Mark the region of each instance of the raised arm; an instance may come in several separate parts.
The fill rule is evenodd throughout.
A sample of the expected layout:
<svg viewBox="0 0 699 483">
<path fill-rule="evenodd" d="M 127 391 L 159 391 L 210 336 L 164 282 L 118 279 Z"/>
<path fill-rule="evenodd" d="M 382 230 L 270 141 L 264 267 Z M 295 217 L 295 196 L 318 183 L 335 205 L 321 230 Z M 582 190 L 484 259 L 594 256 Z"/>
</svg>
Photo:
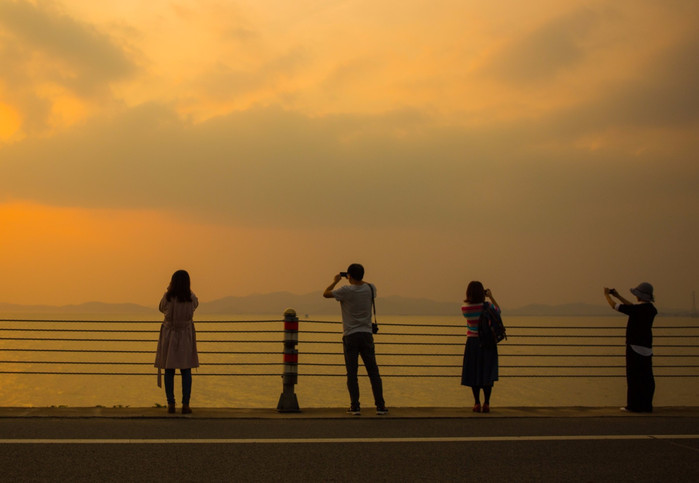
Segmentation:
<svg viewBox="0 0 699 483">
<path fill-rule="evenodd" d="M 611 292 L 609 288 L 605 287 L 604 290 L 604 295 L 607 301 L 611 308 L 616 309 L 616 304 L 611 297 Z"/>
<path fill-rule="evenodd" d="M 498 308 L 499 308 L 499 305 L 494 298 L 490 289 L 486 289 L 485 293 L 486 297 L 488 297 L 493 305 Z"/>
<path fill-rule="evenodd" d="M 333 296 L 332 291 L 342 278 L 340 274 L 336 274 L 334 278 L 333 282 L 327 287 L 323 293 L 323 297 L 326 298 L 333 298 Z"/>
<path fill-rule="evenodd" d="M 616 302 L 612 298 L 612 296 L 616 297 L 622 304 L 627 305 L 632 305 L 632 302 L 628 300 L 623 297 L 614 289 L 610 289 L 605 286 L 604 291 L 605 298 L 612 309 L 616 309 Z"/>
</svg>

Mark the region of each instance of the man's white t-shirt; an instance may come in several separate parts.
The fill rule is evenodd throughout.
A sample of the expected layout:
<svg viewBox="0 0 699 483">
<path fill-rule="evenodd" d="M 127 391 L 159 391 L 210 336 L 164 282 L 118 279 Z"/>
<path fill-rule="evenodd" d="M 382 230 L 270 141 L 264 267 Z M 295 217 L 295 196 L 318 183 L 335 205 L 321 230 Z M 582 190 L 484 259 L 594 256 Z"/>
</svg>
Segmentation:
<svg viewBox="0 0 699 483">
<path fill-rule="evenodd" d="M 363 332 L 372 333 L 372 288 L 376 297 L 376 288 L 373 284 L 365 283 L 360 285 L 355 285 L 349 284 L 332 291 L 333 297 L 341 303 L 341 309 L 343 325 L 343 335 L 347 336 L 354 333 Z"/>
</svg>

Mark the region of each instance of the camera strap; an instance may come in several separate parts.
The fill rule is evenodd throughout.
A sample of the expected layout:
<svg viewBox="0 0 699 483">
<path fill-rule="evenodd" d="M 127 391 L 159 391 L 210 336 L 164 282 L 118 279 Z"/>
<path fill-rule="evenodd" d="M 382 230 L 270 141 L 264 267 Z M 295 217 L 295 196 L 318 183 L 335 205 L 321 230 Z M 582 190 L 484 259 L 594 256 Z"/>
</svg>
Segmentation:
<svg viewBox="0 0 699 483">
<path fill-rule="evenodd" d="M 374 319 L 374 324 L 378 325 L 378 322 L 376 316 L 375 300 L 375 296 L 373 286 L 369 283 L 367 284 L 369 285 L 372 295 L 372 307 Z"/>
</svg>

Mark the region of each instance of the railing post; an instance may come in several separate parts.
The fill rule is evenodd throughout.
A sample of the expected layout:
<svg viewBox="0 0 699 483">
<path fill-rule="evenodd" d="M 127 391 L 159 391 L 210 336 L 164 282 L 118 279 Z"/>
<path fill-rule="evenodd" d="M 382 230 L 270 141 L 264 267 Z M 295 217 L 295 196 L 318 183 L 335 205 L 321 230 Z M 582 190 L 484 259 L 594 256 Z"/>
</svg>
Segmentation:
<svg viewBox="0 0 699 483">
<path fill-rule="evenodd" d="M 298 343 L 298 318 L 294 309 L 289 308 L 284 311 L 284 349 L 283 353 L 284 371 L 282 376 L 283 380 L 283 391 L 280 397 L 277 408 L 278 412 L 300 412 L 296 395 L 294 391 L 294 386 L 297 382 L 298 378 L 298 351 L 295 347 Z"/>
</svg>

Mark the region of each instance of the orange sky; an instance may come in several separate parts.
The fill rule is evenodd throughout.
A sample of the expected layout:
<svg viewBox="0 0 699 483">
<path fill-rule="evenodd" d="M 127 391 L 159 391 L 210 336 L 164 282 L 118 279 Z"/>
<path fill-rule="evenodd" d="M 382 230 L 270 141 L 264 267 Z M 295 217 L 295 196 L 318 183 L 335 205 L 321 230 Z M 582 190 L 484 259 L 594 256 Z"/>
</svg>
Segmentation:
<svg viewBox="0 0 699 483">
<path fill-rule="evenodd" d="M 382 293 L 459 302 L 469 279 L 483 279 L 503 305 L 576 302 L 603 303 L 601 288 L 609 284 L 624 289 L 646 280 L 656 285 L 659 305 L 688 309 L 698 281 L 699 95 L 699 4 L 692 1 L 540 1 L 536 2 L 426 1 L 321 1 L 122 0 L 118 2 L 0 0 L 0 268 L 0 302 L 30 304 L 72 304 L 95 300 L 155 304 L 174 270 L 188 268 L 201 300 L 283 290 L 298 293 L 321 292 L 334 273 L 359 260 Z"/>
</svg>

